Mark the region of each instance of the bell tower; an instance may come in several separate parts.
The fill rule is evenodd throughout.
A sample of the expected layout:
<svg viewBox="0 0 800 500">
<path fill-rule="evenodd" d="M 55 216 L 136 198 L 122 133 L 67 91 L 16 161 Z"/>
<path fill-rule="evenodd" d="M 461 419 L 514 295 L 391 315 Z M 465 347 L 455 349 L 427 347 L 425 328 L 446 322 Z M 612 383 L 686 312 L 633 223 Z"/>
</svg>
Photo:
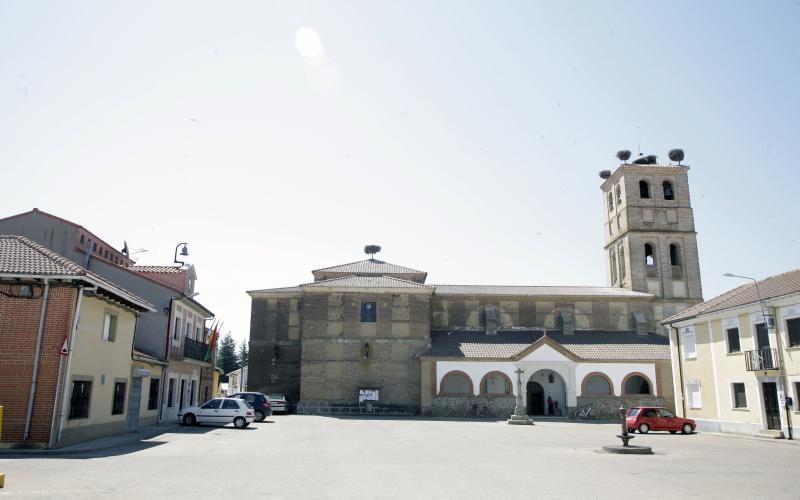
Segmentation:
<svg viewBox="0 0 800 500">
<path fill-rule="evenodd" d="M 604 180 L 601 188 L 603 195 L 604 233 L 608 285 L 652 294 L 656 297 L 653 303 L 655 320 L 660 320 L 702 301 L 702 291 L 695 226 L 689 191 L 688 166 L 680 164 L 684 153 L 680 150 L 671 150 L 669 156 L 679 164 L 657 164 L 655 156 L 641 156 L 632 163 L 627 163 L 631 152 L 621 150 L 617 157 L 625 162 L 614 171 L 603 171 L 599 174 Z"/>
</svg>

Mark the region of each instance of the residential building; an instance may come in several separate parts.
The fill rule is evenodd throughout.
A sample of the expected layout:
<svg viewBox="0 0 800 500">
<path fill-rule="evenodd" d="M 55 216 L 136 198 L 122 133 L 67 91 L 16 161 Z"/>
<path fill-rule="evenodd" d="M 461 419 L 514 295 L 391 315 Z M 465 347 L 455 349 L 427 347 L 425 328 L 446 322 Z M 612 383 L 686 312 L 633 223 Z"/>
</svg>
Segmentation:
<svg viewBox="0 0 800 500">
<path fill-rule="evenodd" d="M 680 415 L 695 419 L 701 430 L 781 437 L 789 435 L 794 422 L 800 420 L 800 285 L 800 270 L 794 270 L 751 283 L 747 283 L 670 317 L 662 322 L 670 328 L 671 354 L 677 411 Z"/>
<path fill-rule="evenodd" d="M 207 343 L 205 322 L 213 316 L 212 312 L 194 299 L 197 275 L 193 266 L 137 266 L 127 254 L 118 250 L 97 235 L 78 224 L 34 208 L 31 211 L 0 219 L 0 233 L 23 235 L 52 250 L 62 252 L 64 257 L 145 299 L 154 305 L 154 310 L 141 315 L 136 323 L 135 350 L 140 353 L 139 360 L 150 359 L 153 372 L 159 371 L 159 407 L 155 413 L 142 420 L 141 425 L 175 420 L 179 409 L 185 405 L 210 398 L 213 388 L 213 370 L 215 354 Z"/>
<path fill-rule="evenodd" d="M 555 401 L 562 416 L 580 405 L 589 404 L 608 415 L 622 404 L 673 404 L 668 342 L 658 322 L 703 300 L 686 165 L 624 164 L 603 177 L 602 187 L 608 286 L 427 285 L 427 272 L 372 259 L 313 270 L 314 281 L 302 285 L 249 291 L 252 301 L 249 352 L 249 389 L 267 393 L 283 393 L 301 413 L 422 413 L 438 415 L 509 415 L 521 389 L 529 414 L 543 414 L 548 397 Z"/>
<path fill-rule="evenodd" d="M 151 359 L 134 360 L 138 354 L 133 351 L 134 333 L 138 315 L 154 311 L 153 306 L 145 300 L 72 262 L 60 255 L 26 238 L 18 236 L 0 236 L 0 380 L 0 405 L 4 406 L 2 446 L 56 447 L 130 430 L 154 414 L 143 398 L 158 381 L 158 371 L 151 371 Z"/>
<path fill-rule="evenodd" d="M 248 370 L 247 366 L 245 366 L 227 374 L 228 380 L 228 388 L 229 394 L 234 394 L 240 392 L 244 392 L 248 391 L 247 381 L 248 375 Z"/>
</svg>

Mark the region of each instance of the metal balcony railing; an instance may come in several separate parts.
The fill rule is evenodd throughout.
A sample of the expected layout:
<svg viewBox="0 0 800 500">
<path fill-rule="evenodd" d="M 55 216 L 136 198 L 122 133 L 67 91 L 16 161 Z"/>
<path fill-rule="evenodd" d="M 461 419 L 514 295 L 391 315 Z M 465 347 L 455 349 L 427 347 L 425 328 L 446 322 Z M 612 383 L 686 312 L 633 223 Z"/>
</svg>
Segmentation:
<svg viewBox="0 0 800 500">
<path fill-rule="evenodd" d="M 208 344 L 207 344 L 187 338 L 186 338 L 184 342 L 184 357 L 201 361 L 204 361 L 209 348 Z"/>
<path fill-rule="evenodd" d="M 779 369 L 779 360 L 777 354 L 777 350 L 773 348 L 763 348 L 757 350 L 745 351 L 745 356 L 746 370 L 749 371 L 775 370 Z"/>
</svg>

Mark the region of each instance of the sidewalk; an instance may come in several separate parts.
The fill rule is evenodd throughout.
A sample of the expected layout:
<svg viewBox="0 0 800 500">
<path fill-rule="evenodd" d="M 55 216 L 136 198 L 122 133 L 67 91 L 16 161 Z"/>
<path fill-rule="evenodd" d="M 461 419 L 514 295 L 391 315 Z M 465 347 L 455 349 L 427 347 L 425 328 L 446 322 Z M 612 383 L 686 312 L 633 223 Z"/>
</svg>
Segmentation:
<svg viewBox="0 0 800 500">
<path fill-rule="evenodd" d="M 173 429 L 179 427 L 179 423 L 163 423 L 154 425 L 142 427 L 139 432 L 133 433 L 124 433 L 100 438 L 56 449 L 39 449 L 29 448 L 7 449 L 0 449 L 0 459 L 8 458 L 12 458 L 16 456 L 52 456 L 91 452 L 119 447 L 123 445 L 135 443 L 141 441 L 169 432 Z"/>
</svg>

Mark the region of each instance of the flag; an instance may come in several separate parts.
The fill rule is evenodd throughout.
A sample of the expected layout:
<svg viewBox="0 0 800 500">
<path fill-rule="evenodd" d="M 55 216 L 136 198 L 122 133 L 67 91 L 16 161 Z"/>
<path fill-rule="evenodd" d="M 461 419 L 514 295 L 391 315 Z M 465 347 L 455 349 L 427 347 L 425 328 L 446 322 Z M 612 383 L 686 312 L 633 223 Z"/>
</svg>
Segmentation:
<svg viewBox="0 0 800 500">
<path fill-rule="evenodd" d="M 222 325 L 220 323 L 218 327 L 216 323 L 212 325 L 211 332 L 208 343 L 208 350 L 205 357 L 204 361 L 210 361 L 211 359 L 212 353 L 215 348 L 216 341 L 219 335 L 219 331 Z"/>
</svg>

